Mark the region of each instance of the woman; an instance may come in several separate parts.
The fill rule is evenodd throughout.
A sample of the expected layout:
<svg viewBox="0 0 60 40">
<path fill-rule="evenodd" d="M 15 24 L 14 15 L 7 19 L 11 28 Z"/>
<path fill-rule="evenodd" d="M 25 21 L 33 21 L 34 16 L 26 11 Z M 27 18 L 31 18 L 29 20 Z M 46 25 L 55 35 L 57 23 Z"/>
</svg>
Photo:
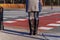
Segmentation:
<svg viewBox="0 0 60 40">
<path fill-rule="evenodd" d="M 28 17 L 30 30 L 30 35 L 33 35 L 31 34 L 36 35 L 37 33 L 38 26 L 39 18 L 39 12 L 41 12 L 43 2 L 42 4 L 42 0 L 26 0 L 26 12 L 28 13 Z"/>
</svg>

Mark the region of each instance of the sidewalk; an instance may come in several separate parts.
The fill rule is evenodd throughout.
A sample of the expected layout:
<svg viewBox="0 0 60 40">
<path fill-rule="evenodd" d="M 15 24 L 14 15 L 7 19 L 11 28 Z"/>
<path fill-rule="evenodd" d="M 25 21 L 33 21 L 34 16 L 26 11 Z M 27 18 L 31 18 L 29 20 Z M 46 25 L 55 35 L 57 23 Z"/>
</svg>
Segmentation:
<svg viewBox="0 0 60 40">
<path fill-rule="evenodd" d="M 28 30 L 20 29 L 7 28 L 6 27 L 4 31 L 0 31 L 0 40 L 41 40 L 45 39 L 45 38 L 46 37 L 46 40 L 47 39 L 54 40 L 60 40 L 60 35 L 59 37 L 60 34 L 58 33 L 52 33 L 54 34 L 49 33 L 43 33 L 46 35 L 46 34 L 49 35 L 55 35 L 53 34 L 58 35 L 58 37 L 49 36 L 51 37 L 48 36 L 42 37 L 44 36 L 41 36 L 41 33 L 35 36 L 33 35 L 28 35 L 29 31 Z M 25 31 L 22 31 L 23 30 Z"/>
<path fill-rule="evenodd" d="M 42 36 L 38 36 L 28 35 L 28 31 L 23 29 L 15 29 L 11 28 L 6 28 L 4 31 L 0 31 L 0 40 L 39 40 L 44 38 Z M 25 31 L 22 31 L 23 30 Z"/>
</svg>

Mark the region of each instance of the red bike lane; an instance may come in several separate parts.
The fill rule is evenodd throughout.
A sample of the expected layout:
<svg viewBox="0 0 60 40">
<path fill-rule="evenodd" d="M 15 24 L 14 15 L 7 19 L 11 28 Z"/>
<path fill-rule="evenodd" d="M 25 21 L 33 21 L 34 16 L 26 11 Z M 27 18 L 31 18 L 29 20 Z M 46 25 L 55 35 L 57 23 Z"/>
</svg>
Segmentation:
<svg viewBox="0 0 60 40">
<path fill-rule="evenodd" d="M 39 24 L 38 29 L 42 29 L 46 28 L 44 29 L 48 28 L 53 29 L 57 28 L 57 26 L 52 26 L 48 24 L 60 24 L 60 23 L 56 23 L 59 21 L 60 21 L 60 14 L 58 13 L 52 14 L 52 12 L 50 16 L 50 14 L 45 16 L 39 17 Z M 28 21 L 27 17 L 26 19 L 14 20 L 12 21 L 16 21 L 11 23 L 5 22 L 3 22 L 5 27 L 9 27 L 18 28 L 29 29 Z"/>
</svg>

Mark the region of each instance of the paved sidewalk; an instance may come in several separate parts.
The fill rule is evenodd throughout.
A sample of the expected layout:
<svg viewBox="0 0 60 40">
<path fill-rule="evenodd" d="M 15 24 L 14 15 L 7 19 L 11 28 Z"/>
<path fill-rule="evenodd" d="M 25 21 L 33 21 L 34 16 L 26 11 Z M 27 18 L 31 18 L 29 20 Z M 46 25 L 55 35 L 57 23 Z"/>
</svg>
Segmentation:
<svg viewBox="0 0 60 40">
<path fill-rule="evenodd" d="M 14 28 L 7 28 L 6 26 L 4 31 L 0 31 L 0 40 L 43 40 L 43 39 L 49 39 L 49 40 L 60 40 L 60 36 L 59 35 L 60 35 L 59 33 L 53 33 L 51 34 L 51 33 L 44 33 L 44 35 L 46 35 L 45 37 L 41 36 L 41 33 L 35 36 L 34 35 L 28 35 L 29 32 L 28 30 L 24 30 L 24 29 L 16 29 L 16 28 L 15 29 Z M 56 36 L 51 36 L 51 35 L 54 35 L 55 34 Z M 22 31 L 23 30 L 23 31 Z M 50 35 L 50 36 L 49 35 Z M 57 37 L 56 37 L 57 36 Z"/>
<path fill-rule="evenodd" d="M 0 40 L 39 40 L 44 38 L 42 36 L 38 36 L 28 35 L 28 31 L 23 29 L 15 29 L 11 28 L 7 28 L 3 31 L 0 31 Z M 22 32 L 22 30 L 23 30 L 23 31 Z"/>
</svg>

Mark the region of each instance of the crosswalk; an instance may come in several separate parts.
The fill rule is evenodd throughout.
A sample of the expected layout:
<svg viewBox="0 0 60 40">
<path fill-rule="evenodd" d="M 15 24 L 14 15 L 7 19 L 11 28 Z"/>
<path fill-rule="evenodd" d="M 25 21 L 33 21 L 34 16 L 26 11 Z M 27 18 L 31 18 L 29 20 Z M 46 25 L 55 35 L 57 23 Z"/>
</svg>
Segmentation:
<svg viewBox="0 0 60 40">
<path fill-rule="evenodd" d="M 44 16 L 40 16 L 39 19 L 39 25 L 38 29 L 41 30 L 39 29 L 45 30 L 49 30 L 54 29 L 60 26 L 60 17 L 59 19 L 60 14 L 58 13 L 54 13 L 56 14 L 51 14 L 47 16 L 46 15 Z M 4 26 L 11 27 L 15 27 L 28 29 L 28 25 L 29 27 L 28 23 L 28 19 L 26 17 L 25 19 L 21 19 L 17 18 L 17 19 L 6 21 L 2 22 L 4 23 Z M 8 18 L 4 18 L 2 19 L 6 19 Z"/>
</svg>

